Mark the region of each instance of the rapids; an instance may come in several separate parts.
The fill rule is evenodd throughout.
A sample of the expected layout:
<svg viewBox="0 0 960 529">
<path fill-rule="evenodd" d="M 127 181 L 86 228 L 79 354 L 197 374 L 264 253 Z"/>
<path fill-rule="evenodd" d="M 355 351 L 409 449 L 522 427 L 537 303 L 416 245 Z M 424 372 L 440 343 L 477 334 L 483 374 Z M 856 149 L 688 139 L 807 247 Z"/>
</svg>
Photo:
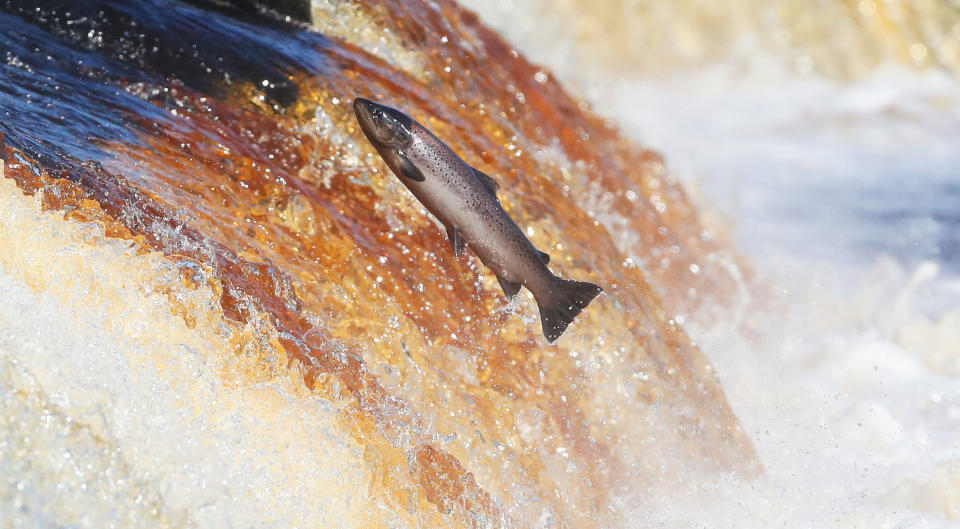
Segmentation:
<svg viewBox="0 0 960 529">
<path fill-rule="evenodd" d="M 724 225 L 771 291 L 741 290 L 727 312 L 706 325 L 696 322 L 685 326 L 715 364 L 733 408 L 755 446 L 766 470 L 760 479 L 741 483 L 696 476 L 683 493 L 627 498 L 635 513 L 627 527 L 841 527 L 956 527 L 960 514 L 960 369 L 960 116 L 960 84 L 957 80 L 960 13 L 951 2 L 757 2 L 749 0 L 720 4 L 690 0 L 672 2 L 599 0 L 583 11 L 573 2 L 465 2 L 528 56 L 549 66 L 569 89 L 581 94 L 635 138 L 663 152 L 669 168 L 693 193 L 702 215 Z"/>
<path fill-rule="evenodd" d="M 813 10 L 791 1 L 675 2 L 596 0 L 587 12 L 575 1 L 464 1 L 478 16 L 450 1 L 313 0 L 310 26 L 303 11 L 257 12 L 211 2 L 82 0 L 68 3 L 0 1 L 0 130 L 5 164 L 0 182 L 0 520 L 14 527 L 709 527 L 952 527 L 960 516 L 960 336 L 959 155 L 953 144 L 960 131 L 956 7 L 945 1 L 824 1 Z M 349 106 L 355 96 L 371 97 L 407 111 L 501 185 L 504 206 L 561 275 L 597 282 L 606 290 L 552 347 L 542 339 L 535 302 L 526 294 L 507 304 L 493 275 L 472 256 L 456 260 L 444 233 L 380 161 L 359 132 Z"/>
<path fill-rule="evenodd" d="M 0 499 L 0 515 L 17 526 L 378 527 L 610 527 L 632 515 L 622 501 L 669 489 L 703 473 L 746 479 L 761 469 L 752 446 L 730 410 L 713 367 L 682 328 L 694 315 L 706 322 L 748 277 L 735 253 L 704 224 L 660 156 L 633 143 L 567 93 L 549 71 L 531 64 L 473 15 L 449 1 L 317 3 L 312 28 L 281 17 L 215 5 L 159 1 L 3 2 L 0 14 L 0 119 L 6 163 L 0 205 L 0 330 Z M 503 204 L 562 275 L 600 283 L 606 290 L 553 347 L 543 342 L 532 298 L 505 303 L 494 278 L 474 258 L 455 260 L 443 231 L 403 189 L 363 140 L 349 108 L 355 96 L 375 97 L 403 109 L 442 137 L 472 165 L 499 179 Z"/>
</svg>

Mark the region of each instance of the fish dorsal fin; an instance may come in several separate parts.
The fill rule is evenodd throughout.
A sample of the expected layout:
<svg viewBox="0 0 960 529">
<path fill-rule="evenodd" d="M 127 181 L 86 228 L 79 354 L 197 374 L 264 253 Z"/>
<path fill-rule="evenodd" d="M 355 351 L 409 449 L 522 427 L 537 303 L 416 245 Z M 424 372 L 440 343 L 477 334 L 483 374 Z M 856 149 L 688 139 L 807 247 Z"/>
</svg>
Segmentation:
<svg viewBox="0 0 960 529">
<path fill-rule="evenodd" d="M 514 282 L 506 279 L 498 275 L 497 278 L 500 285 L 506 297 L 511 300 L 517 295 L 520 289 L 521 285 L 520 283 Z"/>
<path fill-rule="evenodd" d="M 494 179 L 482 172 L 472 167 L 473 172 L 488 189 L 495 198 L 500 187 L 500 185 Z"/>
<path fill-rule="evenodd" d="M 453 227 L 448 227 L 447 230 L 448 237 L 455 253 L 456 257 L 460 257 L 465 249 L 465 242 L 460 232 L 457 228 Z"/>
<path fill-rule="evenodd" d="M 417 182 L 423 182 L 425 178 L 419 169 L 405 156 L 401 153 L 398 153 L 399 167 L 401 175 L 404 177 Z"/>
<path fill-rule="evenodd" d="M 541 260 L 544 264 L 549 264 L 550 260 L 550 256 L 546 253 L 541 251 L 538 251 L 539 256 Z"/>
</svg>

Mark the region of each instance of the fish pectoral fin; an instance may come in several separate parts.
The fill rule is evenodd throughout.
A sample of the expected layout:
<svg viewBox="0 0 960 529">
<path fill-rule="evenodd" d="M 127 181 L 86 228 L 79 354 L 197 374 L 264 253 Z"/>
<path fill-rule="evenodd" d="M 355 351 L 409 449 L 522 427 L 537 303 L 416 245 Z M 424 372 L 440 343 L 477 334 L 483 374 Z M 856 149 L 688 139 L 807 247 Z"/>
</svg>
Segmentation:
<svg viewBox="0 0 960 529">
<path fill-rule="evenodd" d="M 459 230 L 455 227 L 447 227 L 447 234 L 455 254 L 458 258 L 462 255 L 466 244 Z"/>
<path fill-rule="evenodd" d="M 487 188 L 496 199 L 497 192 L 500 188 L 500 184 L 493 179 L 493 178 L 478 170 L 472 167 L 473 172 L 478 178 Z"/>
<path fill-rule="evenodd" d="M 506 297 L 511 300 L 517 295 L 522 285 L 520 283 L 511 281 L 504 278 L 498 275 L 497 278 L 500 285 Z"/>
<path fill-rule="evenodd" d="M 538 251 L 539 256 L 541 260 L 544 264 L 549 264 L 550 260 L 550 256 L 546 253 L 541 251 Z"/>
<path fill-rule="evenodd" d="M 421 172 L 407 157 L 402 154 L 398 154 L 399 168 L 402 176 L 417 182 L 422 182 L 426 179 Z"/>
</svg>

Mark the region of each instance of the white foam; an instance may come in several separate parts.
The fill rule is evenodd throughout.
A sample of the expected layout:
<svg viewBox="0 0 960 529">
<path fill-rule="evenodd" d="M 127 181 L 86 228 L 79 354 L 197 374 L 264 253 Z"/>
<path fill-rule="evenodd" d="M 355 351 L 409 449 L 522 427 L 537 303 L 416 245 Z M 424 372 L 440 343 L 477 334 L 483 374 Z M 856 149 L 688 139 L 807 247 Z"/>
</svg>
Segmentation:
<svg viewBox="0 0 960 529">
<path fill-rule="evenodd" d="M 780 297 L 770 312 L 747 311 L 759 338 L 748 340 L 721 326 L 689 329 L 716 365 L 735 411 L 754 441 L 768 473 L 756 483 L 713 483 L 705 477 L 700 494 L 656 502 L 662 509 L 649 518 L 666 527 L 954 527 L 958 509 L 955 469 L 960 452 L 960 392 L 955 369 L 960 339 L 953 327 L 960 295 L 942 286 L 956 281 L 957 263 L 935 261 L 946 230 L 956 229 L 935 219 L 937 192 L 924 190 L 949 185 L 952 167 L 960 167 L 960 154 L 948 145 L 960 129 L 958 87 L 938 74 L 919 75 L 891 69 L 854 84 L 792 77 L 699 82 L 697 75 L 666 80 L 625 81 L 607 94 L 625 110 L 617 117 L 635 134 L 665 151 L 669 165 L 695 187 L 705 207 L 718 208 L 762 276 L 775 284 Z M 881 222 L 884 212 L 904 211 L 904 222 Z M 712 506 L 704 511 L 696 507 L 702 501 Z"/>
<path fill-rule="evenodd" d="M 223 319 L 215 296 L 209 287 L 185 288 L 174 266 L 156 254 L 138 255 L 124 243 L 104 238 L 99 227 L 64 220 L 56 213 L 40 213 L 38 201 L 22 196 L 12 180 L 0 177 L 0 371 L 0 518 L 17 527 L 289 527 L 293 526 L 362 527 L 378 518 L 376 502 L 364 493 L 369 478 L 360 449 L 340 427 L 337 403 L 295 393 L 299 385 L 285 377 L 282 358 L 263 358 L 278 352 L 256 351 L 261 337 L 250 328 L 240 328 Z M 186 306 L 197 320 L 192 327 L 170 309 L 178 305 Z M 276 374 L 264 367 L 277 364 Z"/>
<path fill-rule="evenodd" d="M 689 489 L 661 497 L 634 490 L 619 499 L 629 528 L 957 527 L 960 512 L 960 384 L 956 377 L 960 353 L 960 257 L 948 253 L 957 240 L 955 218 L 960 210 L 960 148 L 960 83 L 948 74 L 887 66 L 858 81 L 842 82 L 777 69 L 758 52 L 751 71 L 720 64 L 701 69 L 652 74 L 597 71 L 596 65 L 582 65 L 578 54 L 557 54 L 573 36 L 555 32 L 546 40 L 538 30 L 522 31 L 492 5 L 476 5 L 487 21 L 514 38 L 523 52 L 538 58 L 640 142 L 664 152 L 670 171 L 683 179 L 706 211 L 717 212 L 776 293 L 773 303 L 746 294 L 734 301 L 725 321 L 687 328 L 717 368 L 732 406 L 754 442 L 767 471 L 757 481 L 690 475 Z M 621 241 L 630 234 L 612 234 Z"/>
</svg>

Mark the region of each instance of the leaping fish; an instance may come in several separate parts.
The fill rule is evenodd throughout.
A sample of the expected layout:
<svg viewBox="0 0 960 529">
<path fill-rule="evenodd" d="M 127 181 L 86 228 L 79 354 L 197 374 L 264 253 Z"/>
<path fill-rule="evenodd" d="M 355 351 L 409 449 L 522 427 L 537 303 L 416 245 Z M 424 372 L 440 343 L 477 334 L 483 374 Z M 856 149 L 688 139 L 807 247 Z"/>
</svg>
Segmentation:
<svg viewBox="0 0 960 529">
<path fill-rule="evenodd" d="M 513 299 L 523 285 L 533 294 L 539 307 L 543 332 L 547 340 L 553 343 L 576 317 L 603 289 L 593 283 L 567 280 L 554 275 L 548 268 L 549 256 L 537 250 L 501 205 L 496 193 L 500 187 L 494 179 L 468 165 L 448 146 L 425 127 L 400 111 L 362 98 L 356 98 L 353 103 L 355 113 L 362 131 L 386 163 L 400 180 L 445 227 L 455 255 L 459 258 L 467 245 L 494 272 L 507 299 Z"/>
</svg>

